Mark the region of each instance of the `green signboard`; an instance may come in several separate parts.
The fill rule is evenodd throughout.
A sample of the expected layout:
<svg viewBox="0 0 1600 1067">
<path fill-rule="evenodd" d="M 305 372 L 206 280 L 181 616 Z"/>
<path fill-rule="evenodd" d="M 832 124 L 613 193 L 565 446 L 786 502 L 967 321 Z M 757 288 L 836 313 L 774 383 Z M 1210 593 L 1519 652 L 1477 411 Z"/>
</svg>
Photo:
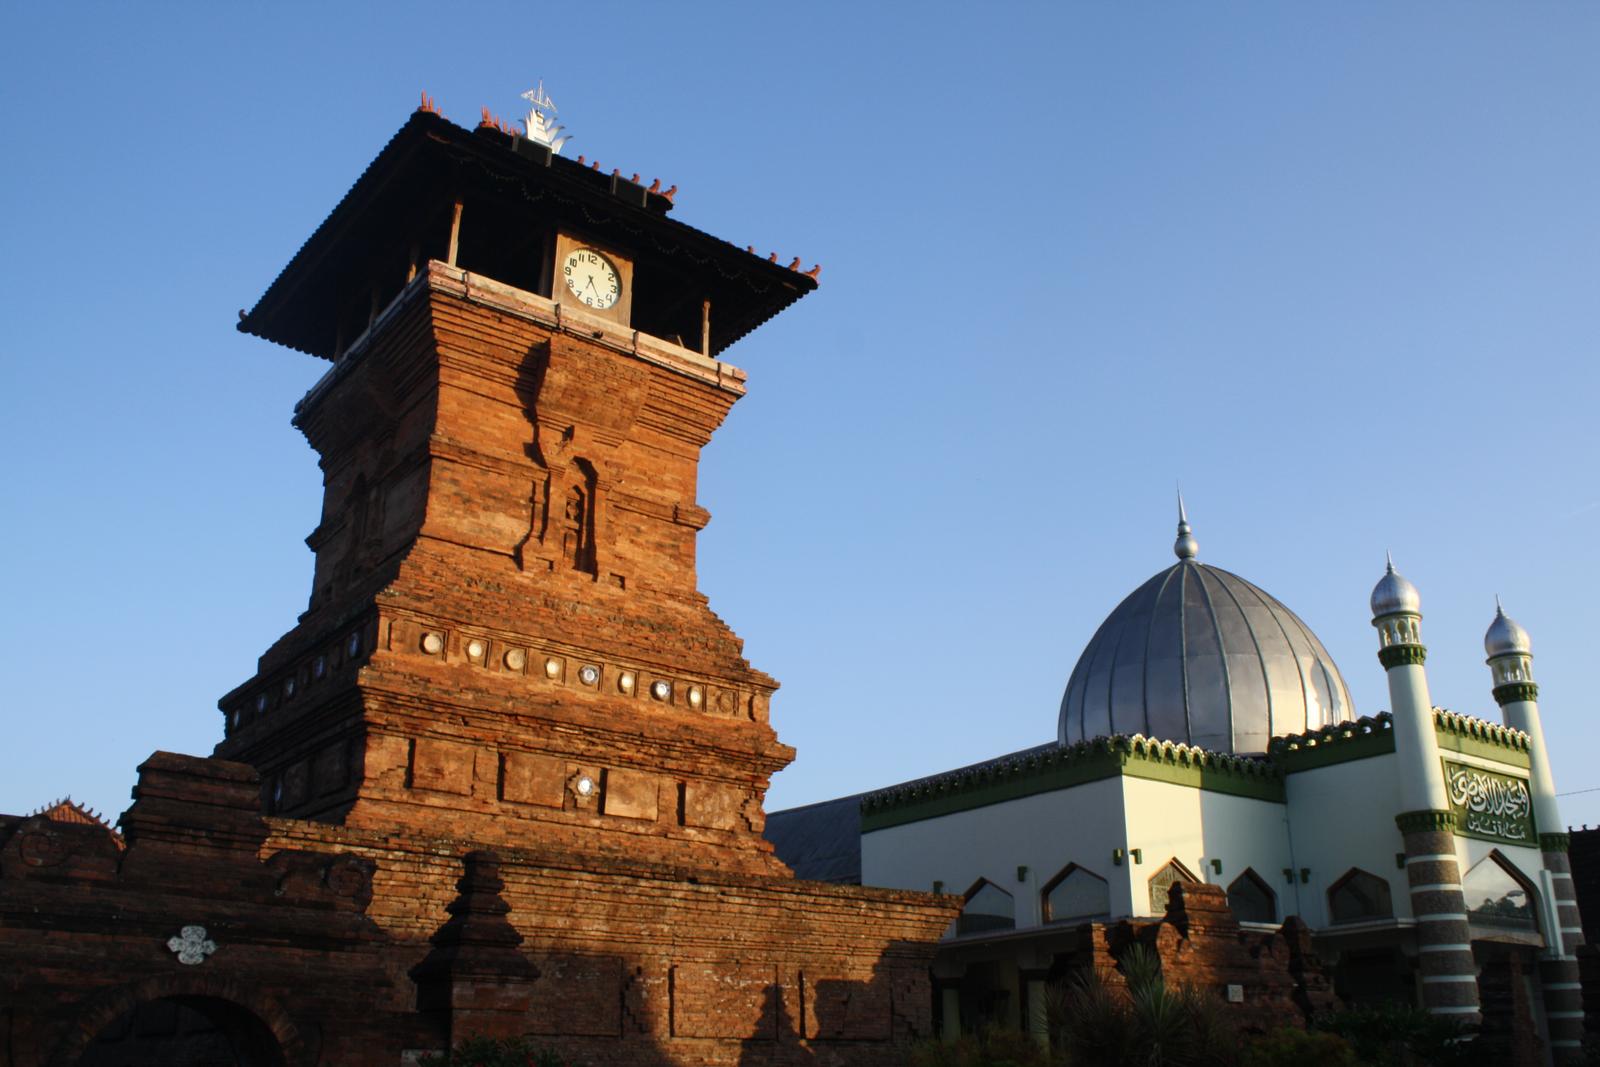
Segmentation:
<svg viewBox="0 0 1600 1067">
<path fill-rule="evenodd" d="M 1444 765 L 1447 790 L 1459 833 L 1515 844 L 1536 846 L 1538 840 L 1532 812 L 1531 797 L 1526 780 L 1501 773 L 1445 760 Z"/>
</svg>

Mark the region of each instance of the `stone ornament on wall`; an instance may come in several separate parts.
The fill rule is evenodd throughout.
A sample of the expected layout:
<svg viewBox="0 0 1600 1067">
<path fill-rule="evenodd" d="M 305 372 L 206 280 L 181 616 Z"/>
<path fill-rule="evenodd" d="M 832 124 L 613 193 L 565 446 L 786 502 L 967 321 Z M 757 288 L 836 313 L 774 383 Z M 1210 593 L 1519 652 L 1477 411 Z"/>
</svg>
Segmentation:
<svg viewBox="0 0 1600 1067">
<path fill-rule="evenodd" d="M 217 946 L 213 941 L 208 939 L 205 927 L 198 925 L 184 925 L 179 933 L 168 940 L 167 946 L 177 957 L 179 963 L 191 966 L 198 965 L 204 962 L 208 956 L 215 952 Z"/>
<path fill-rule="evenodd" d="M 1450 804 L 1460 830 L 1469 835 L 1518 844 L 1530 844 L 1537 841 L 1530 795 L 1526 780 L 1480 768 L 1444 760 L 1445 778 Z"/>
</svg>

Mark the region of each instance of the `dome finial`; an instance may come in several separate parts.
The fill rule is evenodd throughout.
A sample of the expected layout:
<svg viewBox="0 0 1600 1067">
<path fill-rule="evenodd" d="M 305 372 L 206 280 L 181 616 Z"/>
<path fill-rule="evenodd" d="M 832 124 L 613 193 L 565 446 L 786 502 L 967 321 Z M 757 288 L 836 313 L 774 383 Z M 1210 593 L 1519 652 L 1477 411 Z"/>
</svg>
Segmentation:
<svg viewBox="0 0 1600 1067">
<path fill-rule="evenodd" d="M 1178 513 L 1177 538 L 1174 545 L 1174 551 L 1179 560 L 1186 560 L 1194 558 L 1198 552 L 1198 542 L 1192 534 L 1186 515 L 1186 511 L 1180 487 L 1177 494 L 1178 502 Z"/>
</svg>

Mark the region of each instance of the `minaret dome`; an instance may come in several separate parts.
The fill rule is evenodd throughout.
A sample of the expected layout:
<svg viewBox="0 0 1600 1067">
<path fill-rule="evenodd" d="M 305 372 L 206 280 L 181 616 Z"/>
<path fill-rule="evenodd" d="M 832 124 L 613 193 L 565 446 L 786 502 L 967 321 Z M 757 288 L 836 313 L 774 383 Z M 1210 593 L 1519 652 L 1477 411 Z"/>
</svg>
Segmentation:
<svg viewBox="0 0 1600 1067">
<path fill-rule="evenodd" d="M 1385 574 L 1373 589 L 1370 602 L 1372 614 L 1376 618 L 1398 614 L 1420 615 L 1420 594 L 1414 585 L 1395 570 L 1392 558 L 1388 558 Z"/>
<path fill-rule="evenodd" d="M 1485 635 L 1484 642 L 1486 656 L 1490 659 L 1506 655 L 1516 655 L 1531 656 L 1531 640 L 1526 630 L 1506 615 L 1496 597 L 1496 614 Z"/>
</svg>

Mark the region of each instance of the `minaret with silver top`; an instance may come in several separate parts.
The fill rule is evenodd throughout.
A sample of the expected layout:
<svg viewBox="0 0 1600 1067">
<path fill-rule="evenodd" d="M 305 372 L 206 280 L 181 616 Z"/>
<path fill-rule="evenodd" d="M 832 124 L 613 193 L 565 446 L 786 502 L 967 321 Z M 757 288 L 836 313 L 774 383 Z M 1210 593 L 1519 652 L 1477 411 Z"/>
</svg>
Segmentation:
<svg viewBox="0 0 1600 1067">
<path fill-rule="evenodd" d="M 1563 829 L 1537 702 L 1538 690 L 1531 670 L 1531 642 L 1526 631 L 1504 613 L 1497 596 L 1495 616 L 1485 635 L 1484 645 L 1493 683 L 1493 696 L 1501 708 L 1505 725 L 1529 735 L 1530 784 L 1544 870 L 1543 891 L 1552 902 L 1557 936 L 1546 936 L 1547 946 L 1539 967 L 1552 1049 L 1557 1064 L 1582 1062 L 1584 1029 L 1582 994 L 1576 950 L 1584 941 L 1568 853 L 1569 836 Z"/>
<path fill-rule="evenodd" d="M 1426 649 L 1421 640 L 1420 596 L 1415 586 L 1395 571 L 1392 558 L 1371 596 L 1372 621 L 1381 638 L 1378 656 L 1387 673 L 1402 809 L 1395 819 L 1403 837 L 1412 911 L 1416 920 L 1423 1007 L 1428 1011 L 1467 1023 L 1479 1022 L 1479 995 L 1454 830 L 1435 729 L 1435 721 L 1424 668 Z"/>
</svg>

